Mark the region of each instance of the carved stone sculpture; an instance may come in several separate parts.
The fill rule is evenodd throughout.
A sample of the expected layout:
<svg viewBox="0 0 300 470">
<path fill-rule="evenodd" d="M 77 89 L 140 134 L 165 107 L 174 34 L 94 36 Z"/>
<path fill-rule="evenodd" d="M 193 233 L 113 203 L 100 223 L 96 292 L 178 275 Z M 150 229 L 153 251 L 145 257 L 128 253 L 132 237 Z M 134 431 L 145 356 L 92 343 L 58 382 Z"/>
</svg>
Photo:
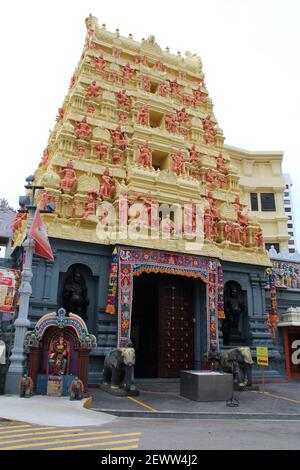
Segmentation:
<svg viewBox="0 0 300 470">
<path fill-rule="evenodd" d="M 31 378 L 26 374 L 25 374 L 21 377 L 19 386 L 20 394 L 19 392 L 20 397 L 25 398 L 29 398 L 32 396 L 33 392 L 33 382 Z"/>
<path fill-rule="evenodd" d="M 245 306 L 242 297 L 242 291 L 240 286 L 237 282 L 233 281 L 229 281 L 225 286 L 224 297 L 224 305 L 225 319 L 223 325 L 224 345 L 232 340 L 238 340 L 242 334 L 240 330 L 240 318 L 245 310 Z"/>
<path fill-rule="evenodd" d="M 83 383 L 77 376 L 75 376 L 70 385 L 70 400 L 81 400 L 83 397 L 84 388 Z"/>
<path fill-rule="evenodd" d="M 251 351 L 249 347 L 237 347 L 224 352 L 221 354 L 213 345 L 207 354 L 207 358 L 211 365 L 212 371 L 221 370 L 224 372 L 229 372 L 233 374 L 234 384 L 235 390 L 243 390 L 247 387 L 252 387 L 252 367 L 254 363 L 251 355 Z"/>
<path fill-rule="evenodd" d="M 137 117 L 138 124 L 146 126 L 149 126 L 149 110 L 147 105 L 143 105 L 140 110 Z"/>
<path fill-rule="evenodd" d="M 152 163 L 152 152 L 149 146 L 148 142 L 147 142 L 140 146 L 139 147 L 139 151 L 137 161 L 139 163 L 146 167 L 149 167 Z"/>
<path fill-rule="evenodd" d="M 135 351 L 130 341 L 126 347 L 114 349 L 105 356 L 103 374 L 103 384 L 111 389 L 111 391 L 118 391 L 123 390 L 126 394 L 134 392 L 137 393 L 137 392 L 134 380 L 134 366 L 136 361 L 135 356 Z"/>
<path fill-rule="evenodd" d="M 71 312 L 76 314 L 80 316 L 83 320 L 87 320 L 87 307 L 89 304 L 89 300 L 87 294 L 87 290 L 85 280 L 82 274 L 76 269 L 66 280 L 64 285 L 62 294 L 63 302 L 63 306 L 67 312 L 67 313 Z"/>
<path fill-rule="evenodd" d="M 63 192 L 67 191 L 72 191 L 74 188 L 76 181 L 76 174 L 74 168 L 72 159 L 67 162 L 67 167 L 61 171 L 62 178 L 60 184 L 60 188 Z"/>
</svg>

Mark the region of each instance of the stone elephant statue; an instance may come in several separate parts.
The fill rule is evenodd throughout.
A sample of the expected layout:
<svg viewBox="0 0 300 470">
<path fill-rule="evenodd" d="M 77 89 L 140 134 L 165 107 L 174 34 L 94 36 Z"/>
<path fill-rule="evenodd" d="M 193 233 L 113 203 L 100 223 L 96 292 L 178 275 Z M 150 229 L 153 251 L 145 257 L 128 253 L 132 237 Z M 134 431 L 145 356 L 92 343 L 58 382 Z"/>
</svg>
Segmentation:
<svg viewBox="0 0 300 470">
<path fill-rule="evenodd" d="M 238 347 L 225 351 L 221 354 L 219 351 L 212 349 L 208 352 L 207 356 L 208 360 L 211 364 L 213 370 L 221 370 L 224 372 L 232 372 L 234 381 L 234 386 L 235 390 L 243 390 L 247 387 L 252 386 L 252 366 L 254 362 L 251 355 L 251 351 L 249 347 Z"/>
<path fill-rule="evenodd" d="M 115 349 L 108 353 L 104 360 L 103 379 L 103 385 L 109 386 L 113 390 L 123 389 L 127 392 L 136 392 L 136 389 L 134 379 L 135 351 L 130 341 L 126 347 L 120 348 Z"/>
</svg>

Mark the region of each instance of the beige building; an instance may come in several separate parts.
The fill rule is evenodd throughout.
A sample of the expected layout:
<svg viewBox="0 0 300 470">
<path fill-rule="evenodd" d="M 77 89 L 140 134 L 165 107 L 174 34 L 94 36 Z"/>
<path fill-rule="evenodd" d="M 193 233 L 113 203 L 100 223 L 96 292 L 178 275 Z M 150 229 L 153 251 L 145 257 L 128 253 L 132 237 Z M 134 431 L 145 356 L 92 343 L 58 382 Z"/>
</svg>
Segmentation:
<svg viewBox="0 0 300 470">
<path fill-rule="evenodd" d="M 240 177 L 240 185 L 244 191 L 243 202 L 251 208 L 253 215 L 261 225 L 263 229 L 266 248 L 270 249 L 273 244 L 277 252 L 288 252 L 288 241 L 290 237 L 288 233 L 287 220 L 284 209 L 283 195 L 285 190 L 285 180 L 282 171 L 282 166 L 283 152 L 269 152 L 271 151 L 259 152 L 250 151 L 230 146 L 226 146 L 226 150 L 230 156 L 232 163 L 236 168 Z"/>
</svg>

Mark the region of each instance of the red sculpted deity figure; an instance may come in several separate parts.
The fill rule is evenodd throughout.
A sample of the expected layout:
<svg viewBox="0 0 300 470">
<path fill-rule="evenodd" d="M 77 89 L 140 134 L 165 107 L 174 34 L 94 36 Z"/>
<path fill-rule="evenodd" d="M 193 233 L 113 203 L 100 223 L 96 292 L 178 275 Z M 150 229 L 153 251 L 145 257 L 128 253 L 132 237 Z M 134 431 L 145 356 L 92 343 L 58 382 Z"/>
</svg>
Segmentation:
<svg viewBox="0 0 300 470">
<path fill-rule="evenodd" d="M 204 101 L 204 96 L 201 90 L 201 89 L 200 85 L 195 91 L 194 89 L 194 93 L 195 101 L 196 103 L 200 103 Z"/>
<path fill-rule="evenodd" d="M 92 98 L 97 98 L 99 96 L 100 92 L 100 87 L 98 87 L 95 80 L 89 85 L 87 92 L 86 91 L 86 96 Z"/>
<path fill-rule="evenodd" d="M 238 222 L 244 225 L 248 224 L 249 219 L 247 215 L 242 214 L 243 208 L 242 204 L 241 204 L 239 196 L 236 196 L 234 200 L 233 205 L 235 208 L 237 212 Z"/>
<path fill-rule="evenodd" d="M 93 192 L 89 192 L 88 197 L 88 202 L 87 202 L 83 216 L 86 217 L 90 215 L 95 215 L 96 209 L 96 204 L 95 197 Z"/>
<path fill-rule="evenodd" d="M 64 112 L 63 108 L 59 108 L 58 111 L 58 113 L 56 119 L 57 122 L 61 122 L 62 121 L 64 116 Z"/>
<path fill-rule="evenodd" d="M 147 92 L 150 92 L 151 90 L 151 84 L 150 80 L 148 76 L 144 76 L 143 79 L 143 90 Z"/>
<path fill-rule="evenodd" d="M 159 61 L 157 61 L 154 66 L 154 69 L 160 71 L 164 72 L 166 71 L 166 67 Z"/>
<path fill-rule="evenodd" d="M 115 164 L 120 164 L 122 156 L 122 153 L 120 149 L 114 149 L 112 155 L 112 163 Z"/>
<path fill-rule="evenodd" d="M 234 243 L 239 244 L 240 242 L 240 226 L 237 224 L 233 224 L 233 231 L 232 229 L 233 233 L 233 239 Z"/>
<path fill-rule="evenodd" d="M 173 165 L 173 169 L 172 167 L 173 172 L 177 174 L 178 175 L 183 174 L 184 170 L 184 159 L 182 154 L 180 150 L 177 150 L 175 154 L 173 156 L 172 154 Z"/>
<path fill-rule="evenodd" d="M 108 145 L 103 142 L 101 142 L 95 146 L 95 148 L 97 155 L 100 159 L 101 160 L 107 159 L 108 153 Z"/>
<path fill-rule="evenodd" d="M 212 235 L 212 231 L 213 219 L 210 209 L 206 208 L 204 212 L 204 233 L 205 239 L 211 239 Z"/>
<path fill-rule="evenodd" d="M 174 81 L 170 81 L 170 85 L 172 94 L 177 95 L 181 94 L 180 93 L 180 88 L 179 83 L 178 85 L 176 78 Z"/>
<path fill-rule="evenodd" d="M 104 58 L 103 59 L 103 55 L 101 55 L 96 58 L 95 67 L 99 70 L 104 70 L 105 66 L 106 66 L 106 62 Z"/>
<path fill-rule="evenodd" d="M 83 143 L 79 143 L 76 150 L 76 154 L 81 157 L 85 155 L 85 145 Z"/>
<path fill-rule="evenodd" d="M 108 167 L 107 169 L 106 167 L 102 176 L 102 184 L 100 190 L 100 195 L 104 198 L 110 198 L 114 196 L 116 188 L 115 185 L 115 179 L 114 177 L 110 175 Z"/>
<path fill-rule="evenodd" d="M 60 183 L 60 187 L 62 191 L 71 191 L 73 188 L 75 184 L 76 180 L 76 174 L 74 168 L 72 159 L 67 162 L 67 167 L 61 171 L 62 178 Z"/>
<path fill-rule="evenodd" d="M 242 245 L 247 246 L 247 226 L 244 226 L 240 228 L 240 238 Z"/>
<path fill-rule="evenodd" d="M 194 143 L 190 149 L 189 148 L 190 163 L 197 164 L 199 161 L 199 156 L 197 151 L 196 150 L 195 145 Z"/>
<path fill-rule="evenodd" d="M 44 191 L 41 197 L 40 210 L 45 210 L 49 199 L 49 195 L 47 190 L 45 191 Z"/>
<path fill-rule="evenodd" d="M 207 195 L 207 201 L 209 202 L 210 208 L 211 213 L 213 218 L 219 218 L 219 212 L 216 207 L 216 202 L 212 195 L 212 193 L 210 190 Z"/>
<path fill-rule="evenodd" d="M 76 124 L 75 135 L 78 137 L 86 137 L 90 136 L 92 132 L 90 127 L 85 117 L 84 117 L 81 122 L 76 122 Z"/>
<path fill-rule="evenodd" d="M 168 132 L 175 133 L 177 132 L 176 117 L 176 115 L 174 114 L 167 114 L 165 117 L 165 123 L 166 129 Z"/>
<path fill-rule="evenodd" d="M 209 169 L 206 174 L 206 179 L 209 183 L 217 185 L 218 183 L 218 178 L 216 173 L 211 169 Z"/>
<path fill-rule="evenodd" d="M 152 163 L 152 152 L 149 146 L 148 142 L 147 142 L 140 146 L 139 147 L 139 153 L 138 155 L 137 162 L 141 164 L 146 167 L 149 167 Z"/>
<path fill-rule="evenodd" d="M 114 130 L 116 131 L 110 131 L 111 133 L 112 141 L 114 146 L 120 147 L 127 146 L 127 142 L 123 135 L 121 131 L 121 127 L 119 126 Z"/>
<path fill-rule="evenodd" d="M 226 161 L 221 153 L 219 153 L 216 159 L 216 161 L 217 169 L 221 172 L 225 174 L 228 174 L 228 170 L 225 165 Z"/>
<path fill-rule="evenodd" d="M 138 114 L 137 119 L 138 123 L 142 125 L 149 126 L 149 110 L 147 105 L 143 105 L 140 110 Z"/>
<path fill-rule="evenodd" d="M 264 248 L 264 241 L 263 232 L 261 228 L 259 228 L 256 232 L 254 239 L 254 243 L 255 247 L 262 248 Z"/>
<path fill-rule="evenodd" d="M 225 235 L 225 240 L 227 241 L 231 241 L 232 239 L 232 232 L 233 226 L 232 228 L 232 223 L 228 222 L 226 222 L 224 227 Z"/>
<path fill-rule="evenodd" d="M 177 118 L 180 123 L 184 123 L 188 122 L 189 118 L 189 114 L 186 112 L 185 108 L 183 108 L 179 111 L 177 111 Z"/>
<path fill-rule="evenodd" d="M 49 157 L 49 152 L 47 148 L 43 150 L 43 156 L 39 164 L 39 168 L 40 167 L 46 164 L 47 161 Z"/>
<path fill-rule="evenodd" d="M 117 101 L 118 107 L 123 107 L 127 109 L 131 109 L 131 103 L 130 99 L 127 95 L 125 90 L 123 88 L 117 95 Z"/>
<path fill-rule="evenodd" d="M 123 82 L 124 83 L 132 79 L 133 75 L 133 71 L 134 72 L 129 63 L 127 63 L 123 68 L 122 72 Z"/>
<path fill-rule="evenodd" d="M 158 92 L 160 96 L 165 97 L 168 95 L 168 82 L 164 81 L 161 83 L 160 84 L 158 88 Z"/>
</svg>

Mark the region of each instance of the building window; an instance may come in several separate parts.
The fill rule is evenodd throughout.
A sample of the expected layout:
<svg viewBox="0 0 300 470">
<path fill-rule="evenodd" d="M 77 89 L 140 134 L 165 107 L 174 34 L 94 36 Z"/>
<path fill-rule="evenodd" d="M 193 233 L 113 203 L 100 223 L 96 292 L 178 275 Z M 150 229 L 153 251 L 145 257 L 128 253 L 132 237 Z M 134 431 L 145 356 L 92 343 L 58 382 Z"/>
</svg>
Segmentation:
<svg viewBox="0 0 300 470">
<path fill-rule="evenodd" d="M 288 216 L 288 220 L 292 220 L 292 216 Z"/>
<path fill-rule="evenodd" d="M 291 208 L 285 208 L 285 212 L 291 212 Z M 291 220 L 291 217 L 290 218 Z"/>
<path fill-rule="evenodd" d="M 294 245 L 294 240 L 289 240 L 288 243 L 288 245 Z"/>
<path fill-rule="evenodd" d="M 291 248 L 289 249 L 289 253 L 295 253 L 295 249 Z"/>
<path fill-rule="evenodd" d="M 285 199 L 284 202 L 286 204 L 291 204 L 290 199 Z"/>
<path fill-rule="evenodd" d="M 276 211 L 275 202 L 275 198 L 273 193 L 261 193 L 261 207 L 262 211 Z"/>
<path fill-rule="evenodd" d="M 292 232 L 288 232 L 291 237 L 295 236 L 294 235 L 294 233 Z"/>
<path fill-rule="evenodd" d="M 284 192 L 284 197 L 289 197 L 289 192 Z"/>
<path fill-rule="evenodd" d="M 273 248 L 274 246 L 274 248 L 277 252 L 278 254 L 280 251 L 279 243 L 265 243 L 265 246 L 266 250 L 270 250 L 272 246 Z"/>
<path fill-rule="evenodd" d="M 258 211 L 258 197 L 257 193 L 250 193 L 251 205 L 251 210 L 254 211 Z"/>
<path fill-rule="evenodd" d="M 293 228 L 293 224 L 289 223 L 288 224 L 288 228 Z"/>
</svg>

